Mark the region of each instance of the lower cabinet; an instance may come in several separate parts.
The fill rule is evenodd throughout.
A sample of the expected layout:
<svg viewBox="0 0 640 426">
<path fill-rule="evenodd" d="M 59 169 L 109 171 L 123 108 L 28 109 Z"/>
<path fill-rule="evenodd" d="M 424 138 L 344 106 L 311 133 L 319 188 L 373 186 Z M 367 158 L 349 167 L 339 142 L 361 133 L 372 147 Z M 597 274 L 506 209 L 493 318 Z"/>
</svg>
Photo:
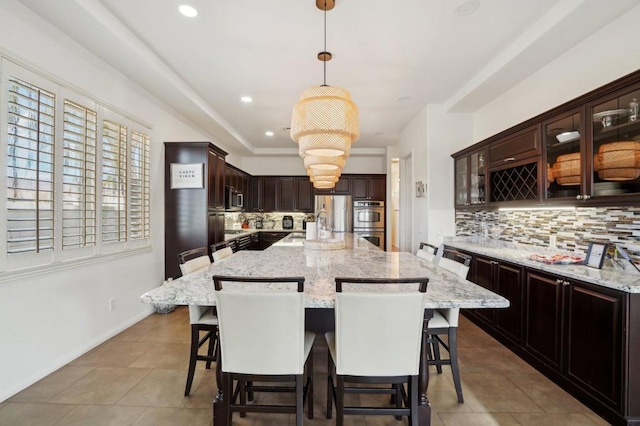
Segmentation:
<svg viewBox="0 0 640 426">
<path fill-rule="evenodd" d="M 511 304 L 510 308 L 480 314 L 482 310 L 463 310 L 466 316 L 611 423 L 615 425 L 640 425 L 640 294 L 625 292 L 515 265 L 480 255 L 474 255 L 470 280 L 507 298 Z"/>
<path fill-rule="evenodd" d="M 472 314 L 479 320 L 494 327 L 506 337 L 517 343 L 521 343 L 523 331 L 522 329 L 523 321 L 523 268 L 517 265 L 478 255 L 473 256 L 470 280 L 487 289 L 499 294 L 509 300 L 510 306 L 504 309 L 475 309 Z"/>
<path fill-rule="evenodd" d="M 281 231 L 275 231 L 269 232 L 261 231 L 261 249 L 263 250 L 269 247 L 280 240 L 287 236 L 291 232 Z"/>
</svg>

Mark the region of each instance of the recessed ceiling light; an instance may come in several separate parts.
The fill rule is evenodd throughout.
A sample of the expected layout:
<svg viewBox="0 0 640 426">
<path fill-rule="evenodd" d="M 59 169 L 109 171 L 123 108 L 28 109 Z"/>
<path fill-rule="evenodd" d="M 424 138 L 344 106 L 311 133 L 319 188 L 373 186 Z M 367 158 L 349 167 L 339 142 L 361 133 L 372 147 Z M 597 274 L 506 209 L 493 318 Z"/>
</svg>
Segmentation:
<svg viewBox="0 0 640 426">
<path fill-rule="evenodd" d="M 242 96 L 241 99 L 242 102 L 247 103 L 251 103 L 253 99 L 251 98 L 253 97 L 247 96 Z"/>
<path fill-rule="evenodd" d="M 197 16 L 198 14 L 197 10 L 193 7 L 189 5 L 180 5 L 178 9 L 181 14 L 187 17 L 192 18 Z"/>
<path fill-rule="evenodd" d="M 411 96 L 402 96 L 398 98 L 399 103 L 400 102 L 405 101 L 407 101 L 411 99 Z"/>
<path fill-rule="evenodd" d="M 469 0 L 471 1 L 466 1 L 461 3 L 456 9 L 455 11 L 456 15 L 462 16 L 471 14 L 478 10 L 480 6 L 480 2 L 477 0 Z"/>
<path fill-rule="evenodd" d="M 274 136 L 274 132 L 272 131 L 266 131 L 265 134 L 266 136 L 270 137 Z"/>
</svg>

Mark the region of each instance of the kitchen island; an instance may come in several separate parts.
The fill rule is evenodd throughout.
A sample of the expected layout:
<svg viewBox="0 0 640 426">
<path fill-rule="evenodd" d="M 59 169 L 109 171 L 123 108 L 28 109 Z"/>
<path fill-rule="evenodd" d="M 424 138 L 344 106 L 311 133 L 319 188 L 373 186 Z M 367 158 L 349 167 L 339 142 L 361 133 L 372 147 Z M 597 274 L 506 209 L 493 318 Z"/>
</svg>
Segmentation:
<svg viewBox="0 0 640 426">
<path fill-rule="evenodd" d="M 186 305 L 216 305 L 212 275 L 276 277 L 281 276 L 305 276 L 305 303 L 309 328 L 319 332 L 331 327 L 335 297 L 335 277 L 415 278 L 427 276 L 429 280 L 425 301 L 425 319 L 432 318 L 434 308 L 505 308 L 510 304 L 505 298 L 446 271 L 436 268 L 429 262 L 410 253 L 383 251 L 362 238 L 352 234 L 345 234 L 346 248 L 341 250 L 312 250 L 304 248 L 304 239 L 291 235 L 263 251 L 241 251 L 204 269 L 190 274 L 142 295 L 141 300 L 146 303 Z M 419 418 L 421 425 L 429 425 L 431 414 L 426 392 L 428 384 L 428 368 L 421 368 L 420 388 L 422 397 Z M 214 425 L 219 426 L 222 418 L 219 413 L 223 396 L 219 389 L 214 406 Z M 426 363 L 426 339 L 423 340 L 422 366 Z"/>
</svg>

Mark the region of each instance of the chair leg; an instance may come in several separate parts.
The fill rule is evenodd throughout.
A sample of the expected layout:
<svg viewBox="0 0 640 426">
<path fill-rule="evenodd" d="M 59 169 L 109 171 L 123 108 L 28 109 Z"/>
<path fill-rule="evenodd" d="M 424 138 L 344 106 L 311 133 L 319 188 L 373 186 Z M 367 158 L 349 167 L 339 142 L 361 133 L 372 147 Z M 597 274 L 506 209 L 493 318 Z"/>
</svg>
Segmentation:
<svg viewBox="0 0 640 426">
<path fill-rule="evenodd" d="M 434 355 L 434 360 L 439 361 L 441 360 L 440 351 L 440 343 L 437 335 L 432 335 L 432 339 L 431 339 Z M 442 365 L 438 364 L 437 363 L 436 368 L 438 374 L 442 374 Z"/>
<path fill-rule="evenodd" d="M 448 335 L 449 343 L 449 353 L 452 371 L 457 397 L 459 403 L 463 403 L 463 393 L 462 393 L 460 376 L 458 364 L 457 349 L 457 327 L 450 327 Z"/>
<path fill-rule="evenodd" d="M 197 359 L 198 348 L 199 338 L 199 329 L 197 325 L 191 325 L 191 341 L 190 358 L 188 370 L 187 379 L 184 396 L 189 396 L 194 376 Z"/>
<path fill-rule="evenodd" d="M 217 342 L 218 336 L 218 331 L 216 326 L 216 329 L 211 335 L 209 338 L 207 356 L 210 357 L 208 361 L 207 359 L 206 365 L 206 369 L 210 369 L 212 363 L 211 359 L 214 359 L 215 355 L 215 347 Z"/>
<path fill-rule="evenodd" d="M 402 408 L 403 403 L 401 389 L 402 383 L 397 383 L 399 384 L 395 384 L 395 404 L 397 408 Z M 402 420 L 402 416 L 395 416 L 396 420 Z"/>
<path fill-rule="evenodd" d="M 314 415 L 314 411 L 313 384 L 313 365 L 314 361 L 313 354 L 313 347 L 309 354 L 306 364 L 307 375 L 306 379 L 307 383 L 307 393 L 308 415 L 308 419 L 313 419 Z"/>
<path fill-rule="evenodd" d="M 337 386 L 336 399 L 336 426 L 343 426 L 344 422 L 344 377 L 336 375 Z"/>
<path fill-rule="evenodd" d="M 332 411 L 334 388 L 332 377 L 334 367 L 330 352 L 328 351 L 327 381 L 327 405 L 326 418 L 331 420 L 332 416 Z"/>
<path fill-rule="evenodd" d="M 303 392 L 304 385 L 303 382 L 303 374 L 299 375 L 296 375 L 296 426 L 303 426 L 303 415 L 304 417 L 303 408 L 304 403 Z"/>
<path fill-rule="evenodd" d="M 223 396 L 224 412 L 226 416 L 224 423 L 226 425 L 232 425 L 232 418 L 233 414 L 230 407 L 232 403 L 233 397 L 233 377 L 231 373 L 226 373 L 222 372 L 223 388 Z"/>
<path fill-rule="evenodd" d="M 240 403 L 242 405 L 246 405 L 247 403 L 246 386 L 245 386 L 247 382 L 243 380 L 240 380 L 238 384 L 239 391 Z M 246 413 L 244 412 L 240 412 L 240 417 L 246 417 Z"/>
<path fill-rule="evenodd" d="M 409 426 L 418 426 L 418 376 L 411 376 L 408 384 L 409 390 L 410 407 Z"/>
</svg>

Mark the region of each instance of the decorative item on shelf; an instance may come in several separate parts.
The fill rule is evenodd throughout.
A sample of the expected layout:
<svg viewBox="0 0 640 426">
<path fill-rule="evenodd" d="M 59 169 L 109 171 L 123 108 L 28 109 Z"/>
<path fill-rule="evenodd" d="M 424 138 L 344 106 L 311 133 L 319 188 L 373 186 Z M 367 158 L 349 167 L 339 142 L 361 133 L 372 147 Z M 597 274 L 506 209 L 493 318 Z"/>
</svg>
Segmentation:
<svg viewBox="0 0 640 426">
<path fill-rule="evenodd" d="M 552 173 L 555 181 L 560 185 L 579 185 L 581 180 L 581 157 L 580 152 L 557 156 L 556 162 L 553 166 Z"/>
<path fill-rule="evenodd" d="M 621 141 L 601 145 L 597 154 L 594 155 L 594 170 L 597 172 L 600 179 L 614 181 L 623 181 L 637 179 L 640 175 L 640 142 L 632 141 Z"/>
<path fill-rule="evenodd" d="M 628 109 L 618 109 L 614 110 L 608 110 L 593 114 L 593 121 L 600 121 L 603 127 L 603 128 L 612 127 L 614 119 L 618 119 L 627 115 L 628 113 Z"/>
<path fill-rule="evenodd" d="M 554 175 L 553 170 L 549 163 L 547 163 L 547 188 L 553 183 L 555 179 Z"/>
<path fill-rule="evenodd" d="M 580 138 L 580 133 L 577 131 L 566 131 L 556 135 L 556 140 L 560 143 L 564 143 L 572 141 L 577 140 Z"/>
<path fill-rule="evenodd" d="M 631 102 L 629 104 L 629 121 L 636 121 L 638 118 L 640 111 L 640 107 L 638 102 L 636 98 L 633 98 Z"/>
<path fill-rule="evenodd" d="M 335 6 L 335 0 L 316 0 L 316 6 L 324 12 L 324 50 L 317 55 L 318 60 L 323 61 L 324 73 L 323 85 L 306 89 L 301 95 L 299 100 L 293 108 L 290 134 L 292 139 L 299 144 L 299 155 L 304 158 L 305 166 L 308 171 L 319 169 L 337 170 L 339 175 L 350 152 L 351 144 L 359 138 L 358 110 L 348 91 L 342 88 L 326 85 L 326 63 L 332 59 L 332 54 L 326 50 L 326 12 Z M 336 183 L 329 180 L 313 179 L 313 185 L 317 188 L 332 188 Z"/>
</svg>

